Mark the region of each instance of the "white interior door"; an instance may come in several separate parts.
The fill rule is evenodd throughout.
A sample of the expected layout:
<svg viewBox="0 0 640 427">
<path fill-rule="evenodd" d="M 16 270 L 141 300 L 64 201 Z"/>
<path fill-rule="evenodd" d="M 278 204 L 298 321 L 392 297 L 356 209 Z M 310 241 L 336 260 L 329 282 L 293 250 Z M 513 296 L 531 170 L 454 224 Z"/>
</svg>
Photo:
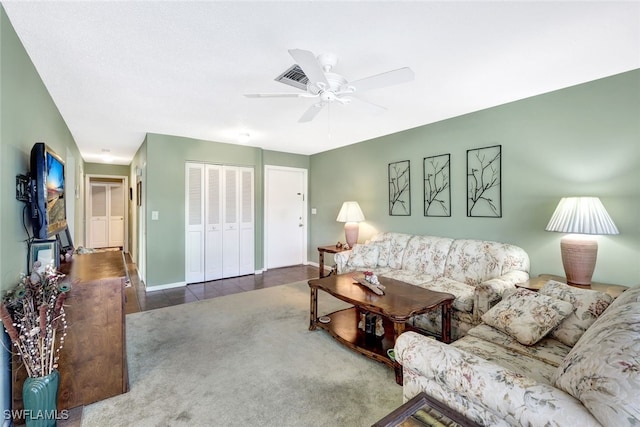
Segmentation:
<svg viewBox="0 0 640 427">
<path fill-rule="evenodd" d="M 108 191 L 109 219 L 108 217 L 109 224 L 108 233 L 109 239 L 108 246 L 113 247 L 124 247 L 125 223 L 125 194 L 124 187 L 120 184 L 110 184 L 108 187 Z"/>
<path fill-rule="evenodd" d="M 265 265 L 267 269 L 302 264 L 306 262 L 307 208 L 306 194 L 307 182 L 307 173 L 306 169 L 265 166 Z"/>
<path fill-rule="evenodd" d="M 223 277 L 233 277 L 239 275 L 240 258 L 239 253 L 240 248 L 239 241 L 239 221 L 239 204 L 238 189 L 239 173 L 238 168 L 225 166 L 223 169 L 223 185 L 224 189 L 223 208 Z"/>
<path fill-rule="evenodd" d="M 92 183 L 90 187 L 90 226 L 89 247 L 94 248 L 99 248 L 108 246 L 108 200 L 107 185 L 102 183 Z"/>
<path fill-rule="evenodd" d="M 140 202 L 137 209 L 138 231 L 138 252 L 137 267 L 140 280 L 146 281 L 146 199 L 143 194 L 146 190 L 145 180 L 146 174 L 145 168 L 141 168 L 141 173 L 136 182 L 136 198 L 139 187 L 140 191 Z"/>
<path fill-rule="evenodd" d="M 194 163 L 186 163 L 186 283 L 192 283 L 255 273 L 254 202 L 254 168 Z"/>
<path fill-rule="evenodd" d="M 206 220 L 205 231 L 206 229 L 205 242 L 205 280 L 207 281 L 219 279 L 223 277 L 223 248 L 222 199 L 222 167 L 218 165 L 206 165 L 206 198 L 205 202 L 206 210 L 205 216 Z"/>
<path fill-rule="evenodd" d="M 240 195 L 239 206 L 240 208 L 239 223 L 240 230 L 239 275 L 255 274 L 255 244 L 254 211 L 254 172 L 253 168 L 240 168 L 240 180 L 239 187 Z"/>
<path fill-rule="evenodd" d="M 205 276 L 204 257 L 205 249 L 204 244 L 205 240 L 204 219 L 204 164 L 197 164 L 187 163 L 185 167 L 186 197 L 186 230 L 185 263 L 186 269 L 185 274 L 187 283 L 203 282 Z"/>
</svg>

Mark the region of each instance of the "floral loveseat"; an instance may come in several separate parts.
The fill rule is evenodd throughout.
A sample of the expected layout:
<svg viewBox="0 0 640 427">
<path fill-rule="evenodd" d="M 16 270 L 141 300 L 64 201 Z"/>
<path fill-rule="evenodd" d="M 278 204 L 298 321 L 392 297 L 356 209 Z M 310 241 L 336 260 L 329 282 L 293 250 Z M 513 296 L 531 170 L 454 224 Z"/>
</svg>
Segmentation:
<svg viewBox="0 0 640 427">
<path fill-rule="evenodd" d="M 395 344 L 395 358 L 403 366 L 403 396 L 406 401 L 422 391 L 482 425 L 519 426 L 640 426 L 640 287 L 627 290 L 609 305 L 611 297 L 596 291 L 574 288 L 550 280 L 538 294 L 523 288 L 506 297 L 482 317 L 495 326 L 484 323 L 470 330 L 468 335 L 450 345 L 410 332 L 402 334 Z"/>
<path fill-rule="evenodd" d="M 522 248 L 509 244 L 489 241 L 462 239 L 455 240 L 450 238 L 387 232 L 377 235 L 365 244 L 355 244 L 352 250 L 339 253 L 334 257 L 339 274 L 348 272 L 369 270 L 380 276 L 399 280 L 418 286 L 436 291 L 451 293 L 455 296 L 452 313 L 452 338 L 456 339 L 465 335 L 470 328 L 480 323 L 481 316 L 501 299 L 504 291 L 515 288 L 515 284 L 527 281 L 529 277 L 529 256 Z M 441 317 L 438 311 L 431 311 L 424 315 L 415 316 L 414 325 L 434 333 L 441 331 Z"/>
</svg>

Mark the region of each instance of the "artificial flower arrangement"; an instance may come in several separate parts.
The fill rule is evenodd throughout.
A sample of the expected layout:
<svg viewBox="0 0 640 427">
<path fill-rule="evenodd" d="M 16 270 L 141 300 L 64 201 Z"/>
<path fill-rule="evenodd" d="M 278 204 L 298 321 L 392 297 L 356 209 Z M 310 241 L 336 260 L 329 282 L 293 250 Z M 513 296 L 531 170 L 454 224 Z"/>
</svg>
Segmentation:
<svg viewBox="0 0 640 427">
<path fill-rule="evenodd" d="M 65 279 L 65 275 L 56 270 L 53 266 L 47 266 L 44 270 L 38 260 L 33 265 L 33 272 L 28 276 L 23 276 L 15 288 L 7 292 L 0 306 L 0 316 L 5 329 L 10 337 L 11 341 L 24 365 L 28 376 L 32 378 L 44 377 L 50 374 L 57 368 L 61 349 L 63 348 L 67 326 L 64 309 L 64 301 L 71 286 Z"/>
</svg>

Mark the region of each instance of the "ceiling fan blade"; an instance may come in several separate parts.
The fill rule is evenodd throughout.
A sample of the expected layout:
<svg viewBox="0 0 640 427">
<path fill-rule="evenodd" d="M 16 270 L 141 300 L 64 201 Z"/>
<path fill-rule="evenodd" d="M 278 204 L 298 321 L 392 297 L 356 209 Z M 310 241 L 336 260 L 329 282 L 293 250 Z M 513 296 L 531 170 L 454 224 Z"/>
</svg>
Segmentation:
<svg viewBox="0 0 640 427">
<path fill-rule="evenodd" d="M 352 95 L 348 97 L 352 100 L 352 105 L 356 108 L 367 113 L 372 114 L 380 114 L 387 111 L 387 108 L 364 100 L 361 98 Z"/>
<path fill-rule="evenodd" d="M 356 92 L 360 92 L 364 91 L 402 83 L 414 80 L 414 72 L 408 67 L 404 67 L 399 69 L 398 69 L 372 76 L 350 82 L 346 87 L 354 87 Z"/>
<path fill-rule="evenodd" d="M 310 83 L 322 89 L 320 86 L 328 87 L 330 86 L 323 71 L 314 54 L 309 51 L 298 49 L 290 49 L 289 52 L 296 62 L 298 66 L 302 69 L 309 80 Z M 322 83 L 319 87 L 317 83 Z"/>
<path fill-rule="evenodd" d="M 314 119 L 317 114 L 321 111 L 324 106 L 324 103 L 320 102 L 316 103 L 315 103 L 308 108 L 298 121 L 299 123 L 308 122 Z"/>
</svg>

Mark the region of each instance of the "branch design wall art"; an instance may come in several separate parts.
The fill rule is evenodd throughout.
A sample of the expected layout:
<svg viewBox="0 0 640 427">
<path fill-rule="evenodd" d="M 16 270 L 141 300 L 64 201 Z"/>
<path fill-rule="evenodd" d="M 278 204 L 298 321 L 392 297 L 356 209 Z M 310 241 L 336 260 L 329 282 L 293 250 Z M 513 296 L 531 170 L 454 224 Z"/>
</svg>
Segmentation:
<svg viewBox="0 0 640 427">
<path fill-rule="evenodd" d="M 437 217 L 447 217 L 451 216 L 451 199 L 450 176 L 450 154 L 445 154 L 436 156 L 426 157 L 423 160 L 424 207 L 424 216 Z"/>
<path fill-rule="evenodd" d="M 501 145 L 500 145 L 467 150 L 467 217 L 502 217 L 501 194 Z"/>
<path fill-rule="evenodd" d="M 410 160 L 389 163 L 388 167 L 389 199 L 389 215 L 394 216 L 411 216 L 410 189 Z"/>
</svg>

